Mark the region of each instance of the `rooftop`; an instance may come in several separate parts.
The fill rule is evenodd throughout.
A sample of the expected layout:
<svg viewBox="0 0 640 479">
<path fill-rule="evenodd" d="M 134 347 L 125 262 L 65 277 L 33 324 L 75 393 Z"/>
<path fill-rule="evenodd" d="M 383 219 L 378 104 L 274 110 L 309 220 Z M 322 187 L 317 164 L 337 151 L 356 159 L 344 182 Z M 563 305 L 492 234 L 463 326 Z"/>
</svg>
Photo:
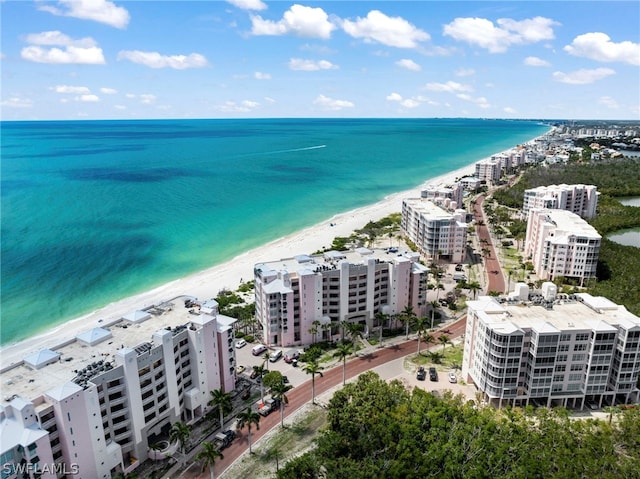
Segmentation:
<svg viewBox="0 0 640 479">
<path fill-rule="evenodd" d="M 505 333 L 514 332 L 520 329 L 534 329 L 540 332 L 558 330 L 602 330 L 613 331 L 612 325 L 621 325 L 626 328 L 635 327 L 640 328 L 640 318 L 631 313 L 623 306 L 617 305 L 604 297 L 594 297 L 585 293 L 573 295 L 561 295 L 551 303 L 547 303 L 542 300 L 522 301 L 512 298 L 506 302 L 500 303 L 492 297 L 482 296 L 476 300 L 466 303 L 486 322 L 491 324 L 493 328 L 504 330 Z"/>
<path fill-rule="evenodd" d="M 557 229 L 567 233 L 567 235 L 580 236 L 584 236 L 600 240 L 601 236 L 597 231 L 597 230 L 578 215 L 566 210 L 549 209 L 535 210 L 535 209 L 531 211 L 538 211 L 538 214 L 542 214 L 550 221 L 556 225 Z"/>
<path fill-rule="evenodd" d="M 97 327 L 102 339 L 91 346 L 88 342 L 76 339 L 44 351 L 25 351 L 24 358 L 53 358 L 49 352 L 55 353 L 54 361 L 37 369 L 30 367 L 25 363 L 2 371 L 0 405 L 7 405 L 13 397 L 17 396 L 30 400 L 36 399 L 44 393 L 73 380 L 77 371 L 104 368 L 106 364 L 115 365 L 115 352 L 124 347 L 133 349 L 149 347 L 154 333 L 159 330 L 169 328 L 173 331 L 181 329 L 192 322 L 200 322 L 200 313 L 198 305 L 191 304 L 189 308 L 185 308 L 185 300 L 194 298 L 187 296 L 174 298 L 171 302 L 147 308 L 144 312 L 148 313 L 149 318 L 142 322 L 136 322 L 142 316 L 139 314 L 131 315 L 133 321 L 128 321 L 122 318 L 106 324 L 100 320 L 98 324 L 88 325 L 86 332 L 78 335 L 80 338 L 93 337 Z M 234 319 L 218 315 L 218 330 L 223 331 L 229 328 Z"/>
</svg>

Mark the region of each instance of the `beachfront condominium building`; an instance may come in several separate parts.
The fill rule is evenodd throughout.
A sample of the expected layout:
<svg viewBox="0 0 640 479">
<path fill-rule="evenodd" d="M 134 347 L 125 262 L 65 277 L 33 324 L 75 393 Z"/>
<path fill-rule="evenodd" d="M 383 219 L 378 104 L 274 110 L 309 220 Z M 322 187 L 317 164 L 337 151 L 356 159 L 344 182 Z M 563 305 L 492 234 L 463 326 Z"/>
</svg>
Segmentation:
<svg viewBox="0 0 640 479">
<path fill-rule="evenodd" d="M 598 201 L 597 186 L 578 184 L 573 185 L 561 184 L 557 185 L 542 186 L 535 188 L 525 190 L 524 195 L 523 212 L 526 219 L 531 209 L 560 209 L 572 212 L 586 219 L 595 218 Z"/>
<path fill-rule="evenodd" d="M 475 167 L 475 176 L 489 185 L 496 184 L 500 180 L 502 173 L 501 163 L 500 160 L 492 159 L 487 159 L 476 162 Z"/>
<path fill-rule="evenodd" d="M 401 314 L 407 307 L 411 307 L 417 316 L 426 315 L 426 293 L 428 270 L 418 262 L 420 256 L 416 253 L 397 254 L 397 248 L 381 249 L 358 248 L 347 252 L 330 251 L 316 255 L 301 255 L 291 258 L 255 265 L 255 296 L 256 318 L 263 330 L 263 340 L 269 346 L 286 346 L 310 344 L 320 339 L 332 339 L 344 333 L 343 322 L 361 324 L 365 335 L 371 333 L 375 326 L 380 327 L 383 323 L 381 318 Z"/>
<path fill-rule="evenodd" d="M 601 240 L 601 235 L 590 225 L 576 214 L 564 210 L 534 209 L 529 212 L 525 243 L 525 256 L 533 265 L 535 273 L 543 280 L 561 277 L 576 279 L 582 284 L 585 278 L 595 278 Z"/>
<path fill-rule="evenodd" d="M 401 226 L 404 233 L 430 261 L 444 260 L 449 262 L 458 263 L 464 261 L 466 255 L 467 235 L 466 211 L 461 209 L 450 212 L 436 205 L 432 202 L 421 198 L 403 199 Z"/>
<path fill-rule="evenodd" d="M 134 312 L 108 324 L 103 323 L 58 346 L 28 354 L 22 362 L 4 367 L 2 371 L 4 400 L 0 411 L 0 452 L 3 463 L 3 477 L 26 477 L 107 479 L 119 473 L 130 473 L 149 457 L 162 458 L 176 452 L 176 445 L 169 444 L 169 431 L 173 423 L 180 421 L 191 423 L 203 417 L 209 409 L 210 390 L 232 391 L 235 386 L 235 356 L 233 326 L 235 319 L 218 315 L 216 301 L 200 303 L 189 300 L 189 308 L 173 308 L 173 303 Z"/>
<path fill-rule="evenodd" d="M 442 206 L 446 209 L 458 209 L 463 207 L 463 198 L 464 188 L 462 182 L 457 182 L 452 185 L 444 186 L 446 185 L 430 185 L 421 191 L 421 197 L 434 203 Z"/>
<path fill-rule="evenodd" d="M 499 407 L 507 404 L 515 406 L 538 405 L 583 408 L 586 403 L 601 406 L 639 401 L 640 397 L 637 383 L 640 371 L 640 319 L 625 308 L 603 297 L 594 297 L 585 293 L 570 295 L 556 295 L 554 285 L 550 283 L 544 294 L 533 296 L 533 300 L 511 297 L 507 301 L 486 296 L 467 302 L 468 307 L 462 366 L 462 377 L 475 385 L 487 401 Z"/>
</svg>

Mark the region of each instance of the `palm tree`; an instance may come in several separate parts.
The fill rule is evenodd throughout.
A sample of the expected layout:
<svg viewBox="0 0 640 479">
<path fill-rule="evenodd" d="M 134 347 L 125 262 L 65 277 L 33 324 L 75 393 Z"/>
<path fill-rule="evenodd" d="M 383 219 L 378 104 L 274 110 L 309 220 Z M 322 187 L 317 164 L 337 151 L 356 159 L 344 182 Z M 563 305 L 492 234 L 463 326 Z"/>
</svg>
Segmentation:
<svg viewBox="0 0 640 479">
<path fill-rule="evenodd" d="M 473 293 L 474 300 L 476 297 L 477 292 L 481 289 L 481 288 L 480 284 L 476 281 L 474 281 L 467 284 L 467 289 L 468 287 L 469 291 Z"/>
<path fill-rule="evenodd" d="M 203 462 L 203 471 L 205 467 L 209 467 L 210 474 L 210 478 L 214 479 L 214 466 L 217 459 L 223 459 L 224 457 L 222 453 L 210 442 L 202 442 L 202 449 L 196 454 L 195 459 Z"/>
<path fill-rule="evenodd" d="M 346 358 L 351 354 L 352 350 L 351 344 L 347 343 L 342 343 L 338 345 L 335 354 L 334 352 L 334 357 L 336 357 L 343 362 L 343 387 L 346 382 Z"/>
<path fill-rule="evenodd" d="M 257 430 L 259 430 L 259 426 L 260 416 L 257 412 L 253 411 L 250 406 L 246 410 L 238 414 L 237 418 L 238 420 L 238 428 L 242 430 L 246 424 L 248 429 L 248 433 L 249 453 L 252 454 L 251 445 L 251 433 L 252 425 L 255 425 Z"/>
<path fill-rule="evenodd" d="M 288 404 L 288 398 L 285 394 L 294 387 L 282 381 L 271 386 L 271 390 L 272 398 L 280 400 L 281 427 L 284 428 L 284 408 L 285 404 Z"/>
<path fill-rule="evenodd" d="M 418 341 L 417 352 L 418 356 L 420 353 L 420 342 L 425 330 L 427 318 L 425 317 L 417 317 L 415 322 L 417 331 L 417 337 Z"/>
<path fill-rule="evenodd" d="M 383 324 L 387 316 L 387 315 L 380 311 L 374 314 L 374 316 L 379 326 L 379 343 L 381 346 L 383 339 L 382 340 L 383 333 Z"/>
<path fill-rule="evenodd" d="M 403 310 L 400 318 L 403 323 L 405 323 L 405 327 L 406 339 L 410 338 L 409 337 L 409 328 L 411 323 L 416 319 L 416 315 L 414 311 L 412 306 L 408 305 Z"/>
<path fill-rule="evenodd" d="M 357 339 L 360 335 L 360 333 L 363 329 L 363 325 L 359 323 L 355 323 L 346 321 L 343 321 L 343 329 L 347 330 L 353 342 L 353 348 L 355 352 L 357 350 L 356 343 Z"/>
<path fill-rule="evenodd" d="M 319 330 L 320 325 L 321 327 L 321 323 L 319 320 L 315 320 L 312 322 L 312 326 L 308 331 L 313 337 L 313 343 L 315 344 L 317 341 L 317 337 Z"/>
<path fill-rule="evenodd" d="M 232 411 L 233 407 L 232 401 L 232 397 L 230 393 L 224 392 L 222 388 L 210 391 L 211 398 L 208 404 L 210 406 L 218 408 L 220 416 L 220 427 L 223 428 L 224 424 L 224 414 Z"/>
<path fill-rule="evenodd" d="M 303 371 L 308 374 L 311 374 L 312 378 L 312 404 L 315 404 L 315 377 L 317 373 L 323 378 L 323 373 L 321 372 L 324 368 L 317 363 L 317 361 L 312 361 L 303 366 Z"/>
<path fill-rule="evenodd" d="M 269 370 L 269 364 L 270 352 L 268 351 L 266 351 L 262 357 L 264 366 L 267 371 Z"/>
<path fill-rule="evenodd" d="M 171 442 L 175 442 L 178 443 L 180 452 L 184 453 L 185 446 L 188 439 L 191 431 L 189 426 L 182 422 L 178 421 L 171 426 L 169 437 Z"/>
<path fill-rule="evenodd" d="M 257 373 L 257 378 L 260 378 L 259 384 L 260 382 L 261 398 L 263 402 L 264 400 L 264 385 L 262 379 L 266 370 L 265 366 L 263 365 L 257 365 L 253 366 L 253 368 Z"/>
<path fill-rule="evenodd" d="M 425 332 L 422 336 L 423 341 L 428 344 L 433 344 L 435 341 L 435 337 L 429 332 Z"/>
<path fill-rule="evenodd" d="M 429 303 L 431 306 L 431 323 L 430 327 L 432 330 L 434 325 L 435 311 L 438 306 L 439 306 L 439 302 L 436 300 L 434 300 Z"/>
<path fill-rule="evenodd" d="M 443 353 L 447 344 L 451 343 L 451 342 L 448 336 L 443 334 L 439 336 L 438 340 L 443 346 Z"/>
</svg>

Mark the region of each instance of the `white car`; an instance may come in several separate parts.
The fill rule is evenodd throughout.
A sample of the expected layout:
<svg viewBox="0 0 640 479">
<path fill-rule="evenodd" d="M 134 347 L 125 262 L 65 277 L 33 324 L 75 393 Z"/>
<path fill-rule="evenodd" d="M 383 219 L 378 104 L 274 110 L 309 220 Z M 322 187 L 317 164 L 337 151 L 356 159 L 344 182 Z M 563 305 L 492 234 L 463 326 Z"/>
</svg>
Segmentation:
<svg viewBox="0 0 640 479">
<path fill-rule="evenodd" d="M 274 350 L 269 356 L 269 361 L 271 362 L 275 362 L 279 360 L 282 356 L 283 354 L 281 350 Z"/>
<path fill-rule="evenodd" d="M 451 383 L 455 383 L 457 382 L 457 378 L 454 372 L 450 372 L 448 376 L 450 384 Z"/>
<path fill-rule="evenodd" d="M 243 347 L 247 344 L 245 340 L 244 339 L 240 339 L 235 342 L 235 346 L 238 350 L 239 349 Z"/>
</svg>

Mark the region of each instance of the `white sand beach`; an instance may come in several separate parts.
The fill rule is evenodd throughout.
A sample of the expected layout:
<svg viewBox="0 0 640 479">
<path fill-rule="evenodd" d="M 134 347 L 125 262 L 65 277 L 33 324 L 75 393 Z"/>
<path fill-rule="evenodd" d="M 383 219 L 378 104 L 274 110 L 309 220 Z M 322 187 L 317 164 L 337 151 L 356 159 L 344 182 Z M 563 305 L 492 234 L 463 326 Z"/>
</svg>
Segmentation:
<svg viewBox="0 0 640 479">
<path fill-rule="evenodd" d="M 456 178 L 475 174 L 475 163 L 438 177 L 430 179 L 420 186 L 413 189 L 394 194 L 377 203 L 337 215 L 322 222 L 244 253 L 224 263 L 168 283 L 149 291 L 115 302 L 84 316 L 67 322 L 54 328 L 47 332 L 10 345 L 3 346 L 0 350 L 0 372 L 21 361 L 25 357 L 44 348 L 53 349 L 74 338 L 77 334 L 97 326 L 103 326 L 119 319 L 124 315 L 151 305 L 157 305 L 181 295 L 190 295 L 202 300 L 214 298 L 221 289 L 236 290 L 242 281 L 249 281 L 253 279 L 253 269 L 255 264 L 294 256 L 298 254 L 309 254 L 325 247 L 329 247 L 336 236 L 348 236 L 355 230 L 361 228 L 369 221 L 376 221 L 390 214 L 400 212 L 402 199 L 412 197 L 419 197 L 421 189 L 428 184 L 440 185 L 452 183 Z"/>
</svg>

